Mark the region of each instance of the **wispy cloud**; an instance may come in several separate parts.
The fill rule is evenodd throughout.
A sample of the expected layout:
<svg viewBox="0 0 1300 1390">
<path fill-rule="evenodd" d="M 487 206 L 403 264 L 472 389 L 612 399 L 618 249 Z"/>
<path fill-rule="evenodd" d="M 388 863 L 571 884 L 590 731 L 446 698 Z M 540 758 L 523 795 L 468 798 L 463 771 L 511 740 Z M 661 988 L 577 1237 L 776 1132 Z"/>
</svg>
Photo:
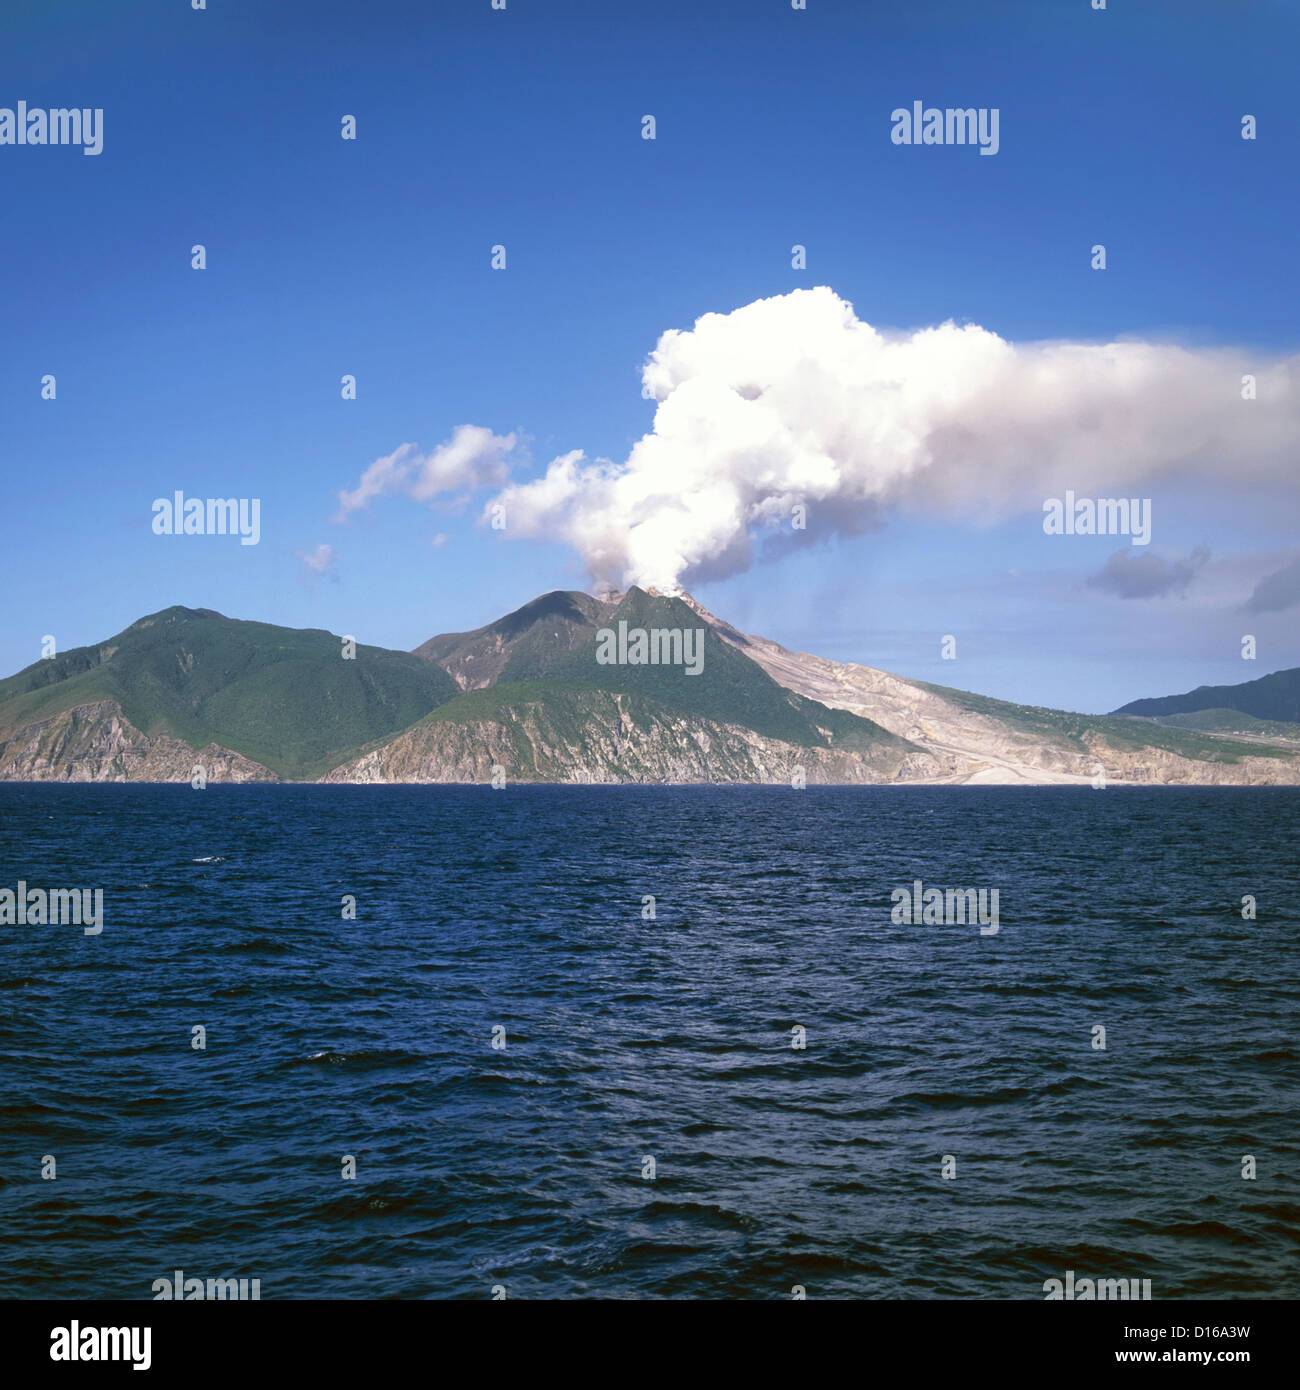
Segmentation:
<svg viewBox="0 0 1300 1390">
<path fill-rule="evenodd" d="M 334 574 L 337 556 L 333 547 L 327 543 L 320 543 L 309 553 L 298 551 L 294 553 L 311 575 L 321 577 Z"/>
<path fill-rule="evenodd" d="M 375 460 L 364 470 L 356 486 L 338 492 L 339 509 L 334 519 L 340 522 L 369 507 L 374 500 L 400 491 L 421 502 L 450 494 L 467 494 L 485 487 L 500 487 L 507 481 L 510 470 L 508 456 L 516 446 L 515 434 L 499 436 L 484 427 L 466 424 L 457 427 L 450 438 L 425 455 L 412 443 L 404 443 L 390 454 Z"/>
</svg>

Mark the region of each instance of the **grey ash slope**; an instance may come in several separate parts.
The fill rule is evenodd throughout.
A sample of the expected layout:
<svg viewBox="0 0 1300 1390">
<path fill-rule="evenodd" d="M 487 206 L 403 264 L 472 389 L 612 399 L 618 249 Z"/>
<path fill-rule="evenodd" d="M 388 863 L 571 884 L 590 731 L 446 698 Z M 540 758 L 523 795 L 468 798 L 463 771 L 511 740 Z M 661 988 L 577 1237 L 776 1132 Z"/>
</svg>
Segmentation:
<svg viewBox="0 0 1300 1390">
<path fill-rule="evenodd" d="M 971 783 L 1087 784 L 1101 771 L 1111 781 L 1156 784 L 1300 784 L 1300 758 L 1296 746 L 1281 738 L 1234 739 L 1206 730 L 1168 727 L 1147 720 L 1079 714 L 1019 704 L 911 680 L 872 667 L 793 652 L 763 637 L 743 634 L 690 599 L 686 600 L 720 637 L 754 660 L 778 682 L 828 706 L 862 714 L 926 751 L 942 766 L 936 781 Z"/>
</svg>

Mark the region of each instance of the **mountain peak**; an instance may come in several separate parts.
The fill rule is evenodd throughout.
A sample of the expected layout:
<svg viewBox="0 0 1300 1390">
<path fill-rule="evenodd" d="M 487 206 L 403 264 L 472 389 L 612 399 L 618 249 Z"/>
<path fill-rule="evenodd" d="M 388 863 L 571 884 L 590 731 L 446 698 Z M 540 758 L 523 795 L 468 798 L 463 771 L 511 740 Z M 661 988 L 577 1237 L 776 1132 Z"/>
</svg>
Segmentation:
<svg viewBox="0 0 1300 1390">
<path fill-rule="evenodd" d="M 180 605 L 173 605 L 155 613 L 144 616 L 133 623 L 125 630 L 129 632 L 144 630 L 161 621 L 171 621 L 201 618 L 213 618 L 226 621 L 225 615 L 213 610 L 202 608 L 195 609 Z"/>
<path fill-rule="evenodd" d="M 540 596 L 481 628 L 466 632 L 448 633 L 433 637 L 413 650 L 416 656 L 447 671 L 461 690 L 481 689 L 499 682 L 540 679 L 553 661 L 577 648 L 598 628 L 605 617 L 615 609 L 613 604 L 579 591 L 554 590 Z"/>
<path fill-rule="evenodd" d="M 1118 781 L 1300 784 L 1300 668 L 1231 687 L 1203 687 L 1187 695 L 1125 707 L 1147 719 L 1097 717 L 1025 707 L 787 650 L 759 636 L 744 636 L 683 590 L 633 586 L 620 596 L 551 590 L 477 630 L 434 637 L 414 654 L 358 647 L 359 660 L 340 660 L 339 638 L 323 631 L 290 629 L 177 605 L 147 616 L 105 643 L 67 650 L 0 681 L 0 780 L 187 780 L 195 763 L 218 768 L 221 781 L 269 778 L 381 781 L 483 781 L 498 764 L 513 768 L 513 780 L 787 782 L 799 768 L 809 781 L 1087 782 L 1100 766 Z M 675 635 L 648 661 L 623 648 L 624 626 Z M 619 629 L 619 659 L 609 660 L 610 627 Z M 1151 704 L 1193 707 L 1164 713 Z"/>
</svg>

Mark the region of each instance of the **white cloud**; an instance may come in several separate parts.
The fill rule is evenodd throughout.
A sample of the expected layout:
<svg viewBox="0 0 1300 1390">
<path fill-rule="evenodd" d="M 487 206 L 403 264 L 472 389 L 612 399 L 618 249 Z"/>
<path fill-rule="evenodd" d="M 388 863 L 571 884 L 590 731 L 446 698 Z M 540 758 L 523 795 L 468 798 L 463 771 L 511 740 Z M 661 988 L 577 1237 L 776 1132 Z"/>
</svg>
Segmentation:
<svg viewBox="0 0 1300 1390">
<path fill-rule="evenodd" d="M 410 487 L 411 496 L 423 502 L 442 494 L 471 490 L 484 486 L 498 487 L 505 483 L 510 471 L 506 457 L 516 444 L 515 435 L 496 436 L 487 428 L 462 424 L 449 439 L 420 460 Z"/>
<path fill-rule="evenodd" d="M 297 551 L 296 555 L 311 574 L 317 576 L 323 576 L 332 572 L 337 559 L 336 553 L 333 547 L 325 542 L 317 545 L 312 552 L 308 553 Z"/>
<path fill-rule="evenodd" d="M 413 466 L 412 457 L 416 446 L 411 443 L 404 443 L 391 454 L 375 460 L 364 471 L 355 489 L 338 491 L 340 509 L 337 519 L 344 519 L 353 512 L 365 508 L 377 497 L 387 495 L 397 490 L 407 479 Z"/>
<path fill-rule="evenodd" d="M 1218 477 L 1237 488 L 1295 485 L 1291 452 L 1300 429 L 1300 360 L 1135 341 L 1011 343 L 982 328 L 951 323 L 907 333 L 883 333 L 857 317 L 852 306 L 824 287 L 761 300 L 726 314 L 706 314 L 691 329 L 666 331 L 643 368 L 643 381 L 659 403 L 652 428 L 619 464 L 573 451 L 554 460 L 540 478 L 506 487 L 492 500 L 505 506 L 508 535 L 562 540 L 577 549 L 596 584 L 621 588 L 633 582 L 670 589 L 691 579 L 735 573 L 755 562 L 755 539 L 769 533 L 785 546 L 870 528 L 895 505 L 978 522 L 1040 508 L 1043 499 L 1073 489 L 1077 495 L 1139 495 L 1162 477 Z M 1257 400 L 1241 400 L 1241 376 L 1256 376 Z M 790 529 L 795 504 L 808 506 L 807 530 Z"/>
<path fill-rule="evenodd" d="M 401 491 L 422 502 L 450 493 L 468 492 L 485 487 L 502 487 L 509 475 L 508 456 L 516 445 L 516 435 L 497 436 L 488 428 L 466 424 L 457 427 L 451 438 L 422 456 L 414 443 L 404 443 L 390 454 L 375 460 L 363 472 L 355 488 L 339 490 L 337 521 L 347 520 L 353 513 L 367 508 L 374 499 Z"/>
</svg>

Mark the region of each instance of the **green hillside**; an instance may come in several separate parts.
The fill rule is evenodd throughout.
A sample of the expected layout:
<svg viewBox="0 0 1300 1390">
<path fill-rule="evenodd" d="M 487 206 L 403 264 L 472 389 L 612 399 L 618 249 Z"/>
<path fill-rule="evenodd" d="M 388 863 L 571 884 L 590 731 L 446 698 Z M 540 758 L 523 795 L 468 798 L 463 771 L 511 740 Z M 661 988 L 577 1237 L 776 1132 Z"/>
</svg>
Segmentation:
<svg viewBox="0 0 1300 1390">
<path fill-rule="evenodd" d="M 1207 710 L 1155 717 L 1154 723 L 1170 727 L 1228 734 L 1249 735 L 1253 737 L 1289 741 L 1300 740 L 1300 723 L 1261 719 L 1229 709 L 1205 709 Z"/>
<path fill-rule="evenodd" d="M 562 591 L 546 594 L 483 629 L 433 638 L 413 654 L 360 645 L 349 661 L 334 634 L 230 619 L 210 610 L 173 607 L 138 621 L 112 639 L 35 663 L 0 683 L 0 737 L 12 776 L 120 777 L 143 740 L 111 719 L 112 709 L 50 723 L 78 706 L 111 705 L 143 736 L 175 739 L 197 750 L 216 744 L 289 780 L 312 780 L 395 741 L 398 772 L 426 773 L 433 764 L 461 775 L 481 757 L 483 740 L 515 741 L 515 764 L 566 780 L 587 766 L 622 776 L 673 779 L 686 767 L 703 781 L 771 775 L 771 750 L 755 759 L 753 735 L 814 751 L 828 777 L 857 775 L 838 762 L 840 753 L 861 756 L 887 777 L 919 748 L 869 719 L 821 704 L 782 686 L 744 652 L 721 638 L 689 602 L 632 588 L 618 603 Z M 933 685 L 921 686 L 955 704 L 996 721 L 1009 737 L 1083 753 L 1159 750 L 1220 766 L 1263 757 L 1294 759 L 1300 723 L 1262 718 L 1225 705 L 1152 717 L 1092 716 L 1018 704 Z M 622 623 L 629 631 L 665 629 L 700 635 L 700 647 L 662 665 L 601 662 L 602 633 L 617 633 Z M 162 743 L 144 751 L 164 780 L 174 780 L 186 750 Z M 1289 671 L 1232 690 L 1266 687 L 1262 705 L 1283 705 Z M 716 766 L 699 764 L 701 740 L 712 741 Z M 401 739 L 421 728 L 439 731 L 431 743 Z M 645 736 L 628 744 L 622 736 L 633 725 Z M 697 675 L 689 672 L 696 650 L 704 655 Z M 486 735 L 484 722 L 507 730 Z"/>
<path fill-rule="evenodd" d="M 569 655 L 597 630 L 610 606 L 578 591 L 550 591 L 502 618 L 473 631 L 438 635 L 416 648 L 414 654 L 446 669 L 463 688 L 474 689 L 501 681 L 513 682 L 544 679 Z"/>
<path fill-rule="evenodd" d="M 703 665 L 699 675 L 688 675 L 682 665 L 602 665 L 597 661 L 598 637 L 596 630 L 569 655 L 553 664 L 552 678 L 611 691 L 638 694 L 668 707 L 721 722 L 741 725 L 766 736 L 805 746 L 865 748 L 883 743 L 907 744 L 872 721 L 845 711 L 831 709 L 782 687 L 751 659 L 716 635 L 687 604 L 678 598 L 652 595 L 634 586 L 614 611 L 601 618 L 599 627 L 616 631 L 621 620 L 630 628 L 703 629 Z"/>
<path fill-rule="evenodd" d="M 1116 714 L 1156 718 L 1173 715 L 1206 711 L 1237 711 L 1263 721 L 1300 722 L 1300 668 L 1289 668 L 1241 684 L 1222 686 L 1203 686 L 1180 695 L 1136 700 L 1121 707 Z"/>
<path fill-rule="evenodd" d="M 200 749 L 212 742 L 239 753 L 288 778 L 315 778 L 371 741 L 400 731 L 457 693 L 454 681 L 440 668 L 407 653 L 358 644 L 355 659 L 343 660 L 341 638 L 320 630 L 300 630 L 229 619 L 210 610 L 173 607 L 143 619 L 99 646 L 78 648 L 35 664 L 0 682 L 0 731 L 11 731 L 90 701 L 114 700 L 133 726 L 150 735 L 168 734 Z"/>
</svg>

